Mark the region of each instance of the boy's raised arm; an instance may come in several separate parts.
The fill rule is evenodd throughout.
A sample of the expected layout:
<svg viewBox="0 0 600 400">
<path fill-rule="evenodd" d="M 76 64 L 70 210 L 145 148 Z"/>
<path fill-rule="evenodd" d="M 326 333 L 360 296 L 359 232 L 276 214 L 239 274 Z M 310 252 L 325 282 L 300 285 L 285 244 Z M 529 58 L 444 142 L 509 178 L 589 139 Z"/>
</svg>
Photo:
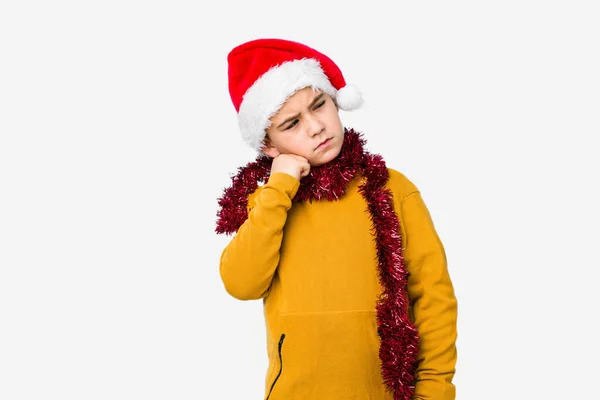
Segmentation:
<svg viewBox="0 0 600 400">
<path fill-rule="evenodd" d="M 255 205 L 249 212 L 248 217 L 238 230 L 236 234 L 222 252 L 220 260 L 220 276 L 228 293 L 235 298 L 242 300 L 250 300 L 263 298 L 267 295 L 274 274 L 279 263 L 281 244 L 288 211 L 292 205 L 292 200 L 299 188 L 300 181 L 293 176 L 281 172 L 271 173 L 268 181 L 262 188 L 255 199 Z"/>
</svg>

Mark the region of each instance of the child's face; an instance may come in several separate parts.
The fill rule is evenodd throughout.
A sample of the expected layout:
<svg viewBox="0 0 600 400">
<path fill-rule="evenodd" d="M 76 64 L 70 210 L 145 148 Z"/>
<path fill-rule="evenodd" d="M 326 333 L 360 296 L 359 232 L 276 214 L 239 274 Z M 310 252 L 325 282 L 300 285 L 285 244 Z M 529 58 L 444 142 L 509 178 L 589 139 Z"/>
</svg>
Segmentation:
<svg viewBox="0 0 600 400">
<path fill-rule="evenodd" d="M 319 90 L 308 87 L 298 91 L 288 99 L 274 116 L 270 118 L 271 124 L 267 130 L 268 137 L 265 141 L 264 153 L 274 158 L 281 154 L 294 154 L 306 158 L 312 166 L 320 166 L 334 159 L 340 152 L 343 143 L 344 133 L 337 106 L 329 95 Z M 329 139 L 325 144 L 319 146 L 325 139 Z"/>
</svg>

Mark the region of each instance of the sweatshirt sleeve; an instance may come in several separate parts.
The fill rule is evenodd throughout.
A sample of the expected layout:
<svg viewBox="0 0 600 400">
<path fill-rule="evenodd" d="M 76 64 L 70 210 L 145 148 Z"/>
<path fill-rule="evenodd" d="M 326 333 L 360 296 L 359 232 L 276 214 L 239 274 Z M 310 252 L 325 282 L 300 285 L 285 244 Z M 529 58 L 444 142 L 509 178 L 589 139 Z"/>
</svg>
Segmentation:
<svg viewBox="0 0 600 400">
<path fill-rule="evenodd" d="M 408 292 L 415 325 L 419 332 L 420 346 L 416 376 L 415 400 L 455 400 L 455 387 L 452 382 L 454 376 L 457 357 L 456 345 L 457 331 L 457 302 L 447 267 L 447 261 L 445 251 L 436 231 L 429 212 L 418 190 L 404 197 L 401 204 L 401 214 L 404 227 L 404 260 L 408 273 Z"/>
<path fill-rule="evenodd" d="M 287 173 L 274 173 L 269 178 L 256 197 L 254 206 L 249 212 L 248 217 L 222 252 L 220 259 L 220 276 L 227 292 L 232 296 L 241 300 L 250 300 L 263 298 L 267 295 L 274 274 L 279 263 L 280 255 L 280 248 L 283 236 L 283 230 L 287 217 L 287 213 L 292 205 L 292 200 L 299 188 L 300 181 Z"/>
</svg>

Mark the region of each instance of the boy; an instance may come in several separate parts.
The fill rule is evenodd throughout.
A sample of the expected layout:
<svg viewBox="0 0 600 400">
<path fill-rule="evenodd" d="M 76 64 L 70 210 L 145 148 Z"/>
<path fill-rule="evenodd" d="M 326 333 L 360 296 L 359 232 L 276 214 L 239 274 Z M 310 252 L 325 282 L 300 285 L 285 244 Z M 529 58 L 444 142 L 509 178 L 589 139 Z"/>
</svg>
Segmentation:
<svg viewBox="0 0 600 400">
<path fill-rule="evenodd" d="M 265 399 L 276 400 L 362 400 L 455 399 L 455 389 L 452 381 L 455 371 L 457 302 L 448 272 L 444 250 L 418 188 L 401 173 L 387 167 L 381 156 L 365 152 L 363 135 L 343 126 L 337 110 L 354 110 L 363 103 L 357 88 L 348 85 L 334 61 L 316 50 L 296 42 L 277 39 L 258 39 L 237 46 L 228 54 L 230 95 L 236 109 L 243 140 L 259 152 L 257 159 L 240 169 L 220 199 L 216 233 L 235 234 L 220 256 L 220 273 L 227 293 L 241 300 L 263 299 L 269 363 L 265 384 Z"/>
</svg>

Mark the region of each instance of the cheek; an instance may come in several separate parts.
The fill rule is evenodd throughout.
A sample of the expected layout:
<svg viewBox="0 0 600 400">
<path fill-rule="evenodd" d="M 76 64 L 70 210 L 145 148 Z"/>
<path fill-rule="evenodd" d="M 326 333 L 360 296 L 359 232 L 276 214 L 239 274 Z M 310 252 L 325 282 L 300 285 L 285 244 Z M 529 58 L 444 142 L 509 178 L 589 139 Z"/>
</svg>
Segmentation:
<svg viewBox="0 0 600 400">
<path fill-rule="evenodd" d="M 341 121 L 338 113 L 335 108 L 335 106 L 333 106 L 333 110 L 331 110 L 328 114 L 326 118 L 326 123 L 330 129 L 341 127 Z"/>
<path fill-rule="evenodd" d="M 294 139 L 288 142 L 284 145 L 284 149 L 286 153 L 296 154 L 297 155 L 304 156 L 306 155 L 308 151 L 308 147 L 307 142 L 306 142 L 297 138 L 294 138 Z"/>
</svg>

